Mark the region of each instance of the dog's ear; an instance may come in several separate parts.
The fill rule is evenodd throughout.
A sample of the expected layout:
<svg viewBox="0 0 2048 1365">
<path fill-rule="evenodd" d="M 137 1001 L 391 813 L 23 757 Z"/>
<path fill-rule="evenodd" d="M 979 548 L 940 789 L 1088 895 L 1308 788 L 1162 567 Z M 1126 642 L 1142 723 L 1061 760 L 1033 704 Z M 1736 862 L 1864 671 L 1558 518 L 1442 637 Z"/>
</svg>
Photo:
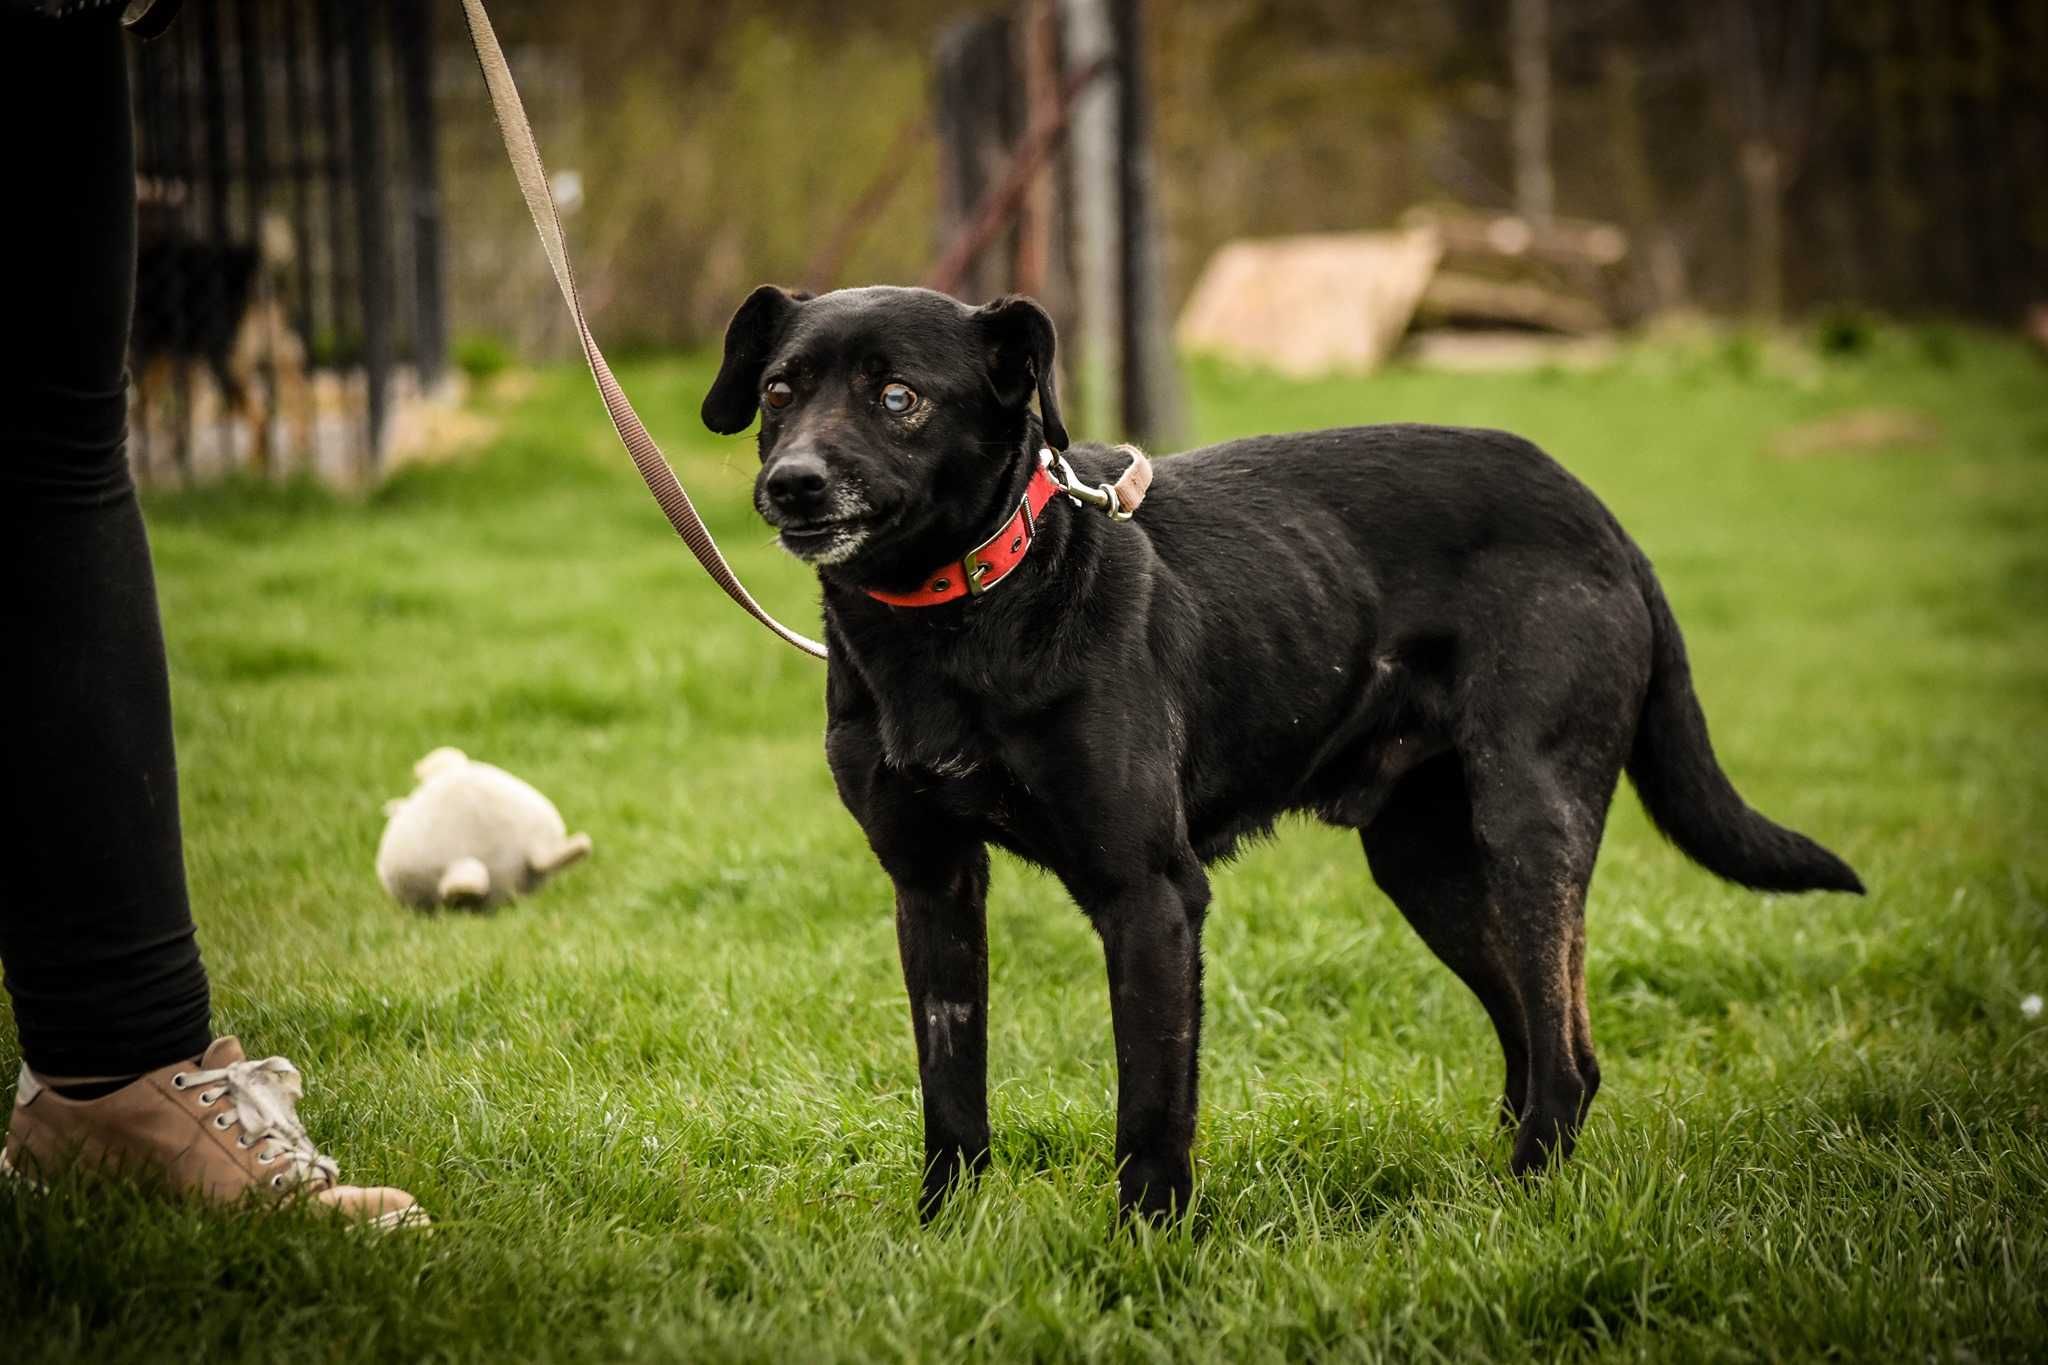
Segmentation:
<svg viewBox="0 0 2048 1365">
<path fill-rule="evenodd" d="M 737 310 L 726 329 L 722 367 L 702 403 L 701 414 L 705 426 L 716 433 L 728 435 L 742 432 L 751 424 L 759 405 L 759 388 L 763 370 L 771 350 L 794 311 L 811 295 L 791 292 L 765 284 L 752 292 Z"/>
<path fill-rule="evenodd" d="M 1053 450 L 1064 451 L 1069 442 L 1058 404 L 1054 373 L 1056 338 L 1053 321 L 1043 308 L 1026 296 L 1003 296 L 975 311 L 974 319 L 986 340 L 990 381 L 1000 401 L 1009 406 L 1022 406 L 1036 389 L 1045 441 Z"/>
</svg>

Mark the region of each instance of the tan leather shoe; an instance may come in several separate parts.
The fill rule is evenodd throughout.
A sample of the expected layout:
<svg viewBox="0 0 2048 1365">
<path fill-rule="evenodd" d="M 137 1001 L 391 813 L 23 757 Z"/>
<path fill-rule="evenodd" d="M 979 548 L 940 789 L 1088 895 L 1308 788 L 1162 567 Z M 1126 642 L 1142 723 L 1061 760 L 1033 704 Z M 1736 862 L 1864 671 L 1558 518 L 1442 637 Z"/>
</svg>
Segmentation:
<svg viewBox="0 0 2048 1365">
<path fill-rule="evenodd" d="M 235 1037 L 217 1039 L 197 1062 L 166 1066 L 104 1096 L 86 1100 L 67 1099 L 23 1065 L 11 1121 L 0 1157 L 0 1172 L 38 1184 L 74 1169 L 159 1181 L 170 1190 L 224 1203 L 249 1197 L 305 1201 L 361 1226 L 383 1230 L 425 1226 L 430 1220 L 410 1194 L 394 1188 L 341 1185 L 335 1161 L 319 1153 L 297 1118 L 296 1103 L 304 1091 L 299 1071 L 281 1056 L 249 1061 Z"/>
</svg>

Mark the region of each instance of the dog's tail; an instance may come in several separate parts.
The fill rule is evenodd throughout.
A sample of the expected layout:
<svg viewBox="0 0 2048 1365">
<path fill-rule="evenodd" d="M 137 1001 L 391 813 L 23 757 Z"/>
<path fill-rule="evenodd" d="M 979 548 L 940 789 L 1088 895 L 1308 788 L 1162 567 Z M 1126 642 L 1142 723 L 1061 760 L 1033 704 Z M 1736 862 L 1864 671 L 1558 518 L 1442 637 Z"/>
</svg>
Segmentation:
<svg viewBox="0 0 2048 1365">
<path fill-rule="evenodd" d="M 1655 825 L 1686 854 L 1717 875 L 1750 888 L 1771 891 L 1830 890 L 1863 893 L 1863 882 L 1846 862 L 1811 839 L 1776 824 L 1747 805 L 1718 764 L 1694 687 L 1679 626 L 1648 561 L 1639 557 L 1639 576 L 1653 626 L 1652 672 L 1626 769 Z"/>
</svg>

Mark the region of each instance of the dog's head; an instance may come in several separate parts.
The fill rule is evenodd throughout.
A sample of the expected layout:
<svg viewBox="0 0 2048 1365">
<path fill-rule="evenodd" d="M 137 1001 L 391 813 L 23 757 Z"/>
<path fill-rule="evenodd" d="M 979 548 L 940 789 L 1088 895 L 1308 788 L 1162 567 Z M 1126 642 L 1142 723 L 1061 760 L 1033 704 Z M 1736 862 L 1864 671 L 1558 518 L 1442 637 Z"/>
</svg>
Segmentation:
<svg viewBox="0 0 2048 1365">
<path fill-rule="evenodd" d="M 1054 327 L 1046 312 L 1030 299 L 1012 296 L 975 309 L 928 289 L 877 287 L 837 291 L 814 298 L 763 285 L 745 300 L 727 327 L 722 368 L 701 406 L 705 426 L 721 434 L 740 433 L 760 414 L 760 467 L 754 504 L 792 554 L 822 567 L 925 553 L 958 554 L 962 536 L 979 526 L 1017 470 L 1031 432 L 1030 399 L 1037 396 L 1044 441 L 1059 450 L 1068 445 L 1053 381 Z"/>
</svg>

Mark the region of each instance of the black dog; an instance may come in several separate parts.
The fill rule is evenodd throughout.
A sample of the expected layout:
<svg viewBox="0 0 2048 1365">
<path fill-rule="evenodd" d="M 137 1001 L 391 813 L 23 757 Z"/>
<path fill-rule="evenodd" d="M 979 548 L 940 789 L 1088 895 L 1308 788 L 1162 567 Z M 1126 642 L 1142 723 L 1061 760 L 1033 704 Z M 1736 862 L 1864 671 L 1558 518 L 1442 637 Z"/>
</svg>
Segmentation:
<svg viewBox="0 0 2048 1365">
<path fill-rule="evenodd" d="M 1235 441 L 1165 460 L 1137 518 L 1125 526 L 1047 490 L 1042 448 L 1068 445 L 1053 386 L 1054 327 L 1036 303 L 1011 297 L 974 310 L 932 291 L 872 287 L 807 298 L 763 286 L 736 312 L 702 417 L 714 432 L 740 433 L 761 413 L 756 504 L 789 550 L 819 567 L 829 654 L 827 753 L 839 790 L 895 885 L 898 937 L 916 1037 L 924 1105 L 927 1215 L 963 1173 L 987 1163 L 985 898 L 991 841 L 1055 872 L 1090 918 L 1106 947 L 1119 1077 L 1116 1146 L 1121 1207 L 1152 1216 L 1190 1199 L 1207 865 L 1296 809 L 1360 832 L 1373 875 L 1422 937 L 1482 1000 L 1506 1054 L 1505 1120 L 1519 1125 L 1511 1168 L 1525 1174 L 1567 1154 L 1599 1083 L 1584 995 L 1584 902 L 1610 799 L 1625 767 L 1659 828 L 1709 871 L 1760 890 L 1863 889 L 1835 855 L 1749 809 L 1716 764 L 1676 623 L 1647 559 L 1592 493 L 1530 443 L 1499 432 L 1388 425 Z M 1125 457 L 1100 447 L 1070 452 L 1086 482 L 1116 478 Z"/>
<path fill-rule="evenodd" d="M 210 367 L 228 409 L 239 412 L 247 402 L 245 377 L 233 363 L 237 338 L 258 293 L 260 258 L 254 247 L 219 245 L 178 237 L 148 237 L 139 245 L 135 304 L 131 332 L 132 369 L 138 376 L 152 373 L 160 362 L 202 361 Z"/>
</svg>

